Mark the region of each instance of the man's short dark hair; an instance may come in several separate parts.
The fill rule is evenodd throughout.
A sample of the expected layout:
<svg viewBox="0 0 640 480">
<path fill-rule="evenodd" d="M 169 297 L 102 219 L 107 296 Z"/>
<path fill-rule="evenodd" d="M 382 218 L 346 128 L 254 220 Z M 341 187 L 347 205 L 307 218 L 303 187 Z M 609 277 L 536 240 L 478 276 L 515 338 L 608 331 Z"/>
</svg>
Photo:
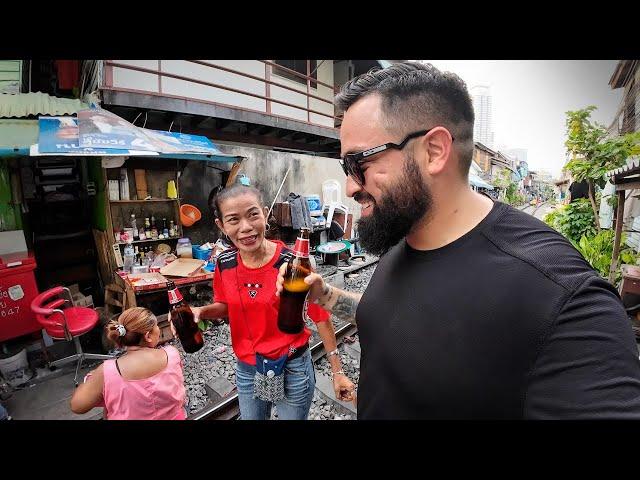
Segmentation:
<svg viewBox="0 0 640 480">
<path fill-rule="evenodd" d="M 455 139 L 454 148 L 458 154 L 461 173 L 466 177 L 472 160 L 474 144 L 473 137 L 474 115 L 472 102 L 463 79 L 450 72 L 442 72 L 430 64 L 414 62 L 402 62 L 383 69 L 374 69 L 367 73 L 359 76 L 344 84 L 335 98 L 335 104 L 339 111 L 345 111 L 358 100 L 370 94 L 379 94 L 382 100 L 382 112 L 385 122 L 384 128 L 400 138 L 417 130 L 431 128 L 440 125 L 448 129 Z"/>
</svg>

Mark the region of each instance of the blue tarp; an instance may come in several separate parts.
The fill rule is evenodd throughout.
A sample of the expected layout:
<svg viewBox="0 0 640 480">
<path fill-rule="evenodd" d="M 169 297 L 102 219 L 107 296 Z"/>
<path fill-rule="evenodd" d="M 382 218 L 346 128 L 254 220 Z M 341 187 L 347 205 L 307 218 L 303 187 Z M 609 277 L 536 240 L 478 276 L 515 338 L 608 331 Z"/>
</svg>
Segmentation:
<svg viewBox="0 0 640 480">
<path fill-rule="evenodd" d="M 14 126 L 0 123 L 0 157 L 23 156 L 144 156 L 163 158 L 219 162 L 234 162 L 242 157 L 222 153 L 217 146 L 207 139 L 207 144 L 202 143 L 205 137 L 159 131 L 155 132 L 165 138 L 169 137 L 179 140 L 186 151 L 165 153 L 153 151 L 138 151 L 126 149 L 88 148 L 79 147 L 78 119 L 67 115 L 66 117 L 43 117 L 38 120 L 21 120 L 34 130 L 31 136 L 24 136 L 16 135 Z M 189 149 L 197 149 L 204 145 L 210 153 L 189 151 Z M 2 142 L 3 137 L 13 139 L 12 143 Z M 58 131 L 60 135 L 56 136 Z"/>
<path fill-rule="evenodd" d="M 494 188 L 493 186 L 483 180 L 478 176 L 474 174 L 470 173 L 469 174 L 469 183 L 474 186 L 478 188 L 484 188 L 489 190 L 493 190 Z"/>
</svg>

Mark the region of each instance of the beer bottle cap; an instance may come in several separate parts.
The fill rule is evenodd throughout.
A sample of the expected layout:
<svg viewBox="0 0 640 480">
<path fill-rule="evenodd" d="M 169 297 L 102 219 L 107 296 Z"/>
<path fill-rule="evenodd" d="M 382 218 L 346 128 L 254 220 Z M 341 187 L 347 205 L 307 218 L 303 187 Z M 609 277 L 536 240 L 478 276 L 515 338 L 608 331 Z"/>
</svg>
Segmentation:
<svg viewBox="0 0 640 480">
<path fill-rule="evenodd" d="M 300 237 L 298 237 L 294 246 L 294 254 L 299 257 L 309 257 L 309 239 L 305 239 Z"/>
</svg>

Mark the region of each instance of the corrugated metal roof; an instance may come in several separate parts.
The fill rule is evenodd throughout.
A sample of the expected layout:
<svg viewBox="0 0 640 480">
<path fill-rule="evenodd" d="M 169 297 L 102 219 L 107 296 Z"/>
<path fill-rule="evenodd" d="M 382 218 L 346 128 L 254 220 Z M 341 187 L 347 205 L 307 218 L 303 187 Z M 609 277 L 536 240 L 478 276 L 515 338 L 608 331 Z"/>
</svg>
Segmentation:
<svg viewBox="0 0 640 480">
<path fill-rule="evenodd" d="M 633 158 L 628 160 L 626 165 L 610 171 L 605 176 L 610 177 L 617 176 L 623 174 L 635 174 L 640 173 L 640 158 Z"/>
<path fill-rule="evenodd" d="M 36 92 L 34 93 L 10 94 L 0 94 L 0 118 L 17 118 L 41 115 L 62 115 L 75 114 L 78 110 L 89 108 L 89 106 L 77 99 L 71 99 L 54 97 L 42 92 Z"/>
</svg>

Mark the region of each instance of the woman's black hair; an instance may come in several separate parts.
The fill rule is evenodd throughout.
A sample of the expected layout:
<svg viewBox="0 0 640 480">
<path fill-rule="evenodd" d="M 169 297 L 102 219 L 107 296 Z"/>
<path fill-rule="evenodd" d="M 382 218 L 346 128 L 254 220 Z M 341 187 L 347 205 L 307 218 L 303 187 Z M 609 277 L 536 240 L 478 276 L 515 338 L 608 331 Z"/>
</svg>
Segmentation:
<svg viewBox="0 0 640 480">
<path fill-rule="evenodd" d="M 236 197 L 248 193 L 253 194 L 256 198 L 261 206 L 264 205 L 263 195 L 256 187 L 239 184 L 233 184 L 232 187 L 213 189 L 209 196 L 209 205 L 215 218 L 222 220 L 220 206 L 222 202 L 230 198 Z"/>
</svg>

